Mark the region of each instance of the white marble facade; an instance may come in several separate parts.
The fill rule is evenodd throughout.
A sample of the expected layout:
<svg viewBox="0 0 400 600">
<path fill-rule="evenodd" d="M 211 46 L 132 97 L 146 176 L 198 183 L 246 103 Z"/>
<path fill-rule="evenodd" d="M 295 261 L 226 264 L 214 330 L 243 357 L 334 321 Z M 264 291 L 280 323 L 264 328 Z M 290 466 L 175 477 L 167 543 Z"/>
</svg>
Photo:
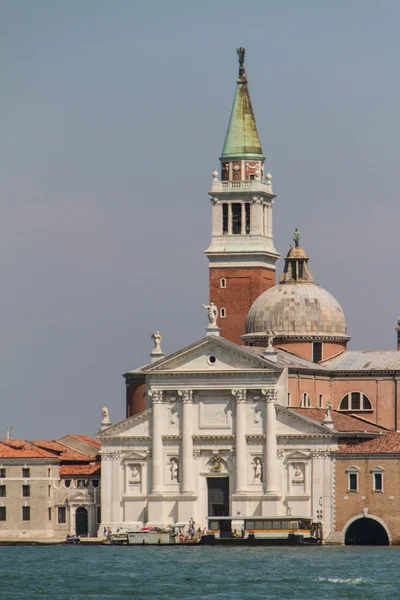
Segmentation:
<svg viewBox="0 0 400 600">
<path fill-rule="evenodd" d="M 329 534 L 334 519 L 332 499 L 333 463 L 330 454 L 337 446 L 332 430 L 286 408 L 287 390 L 287 370 L 247 349 L 217 337 L 209 336 L 170 356 L 162 358 L 142 369 L 146 377 L 147 410 L 103 430 L 99 435 L 102 445 L 102 530 L 104 526 L 113 529 L 148 525 L 186 524 L 192 516 L 198 526 L 206 526 L 208 513 L 208 478 L 225 477 L 229 483 L 229 515 L 236 517 L 287 515 L 310 517 L 323 523 L 325 536 Z"/>
</svg>

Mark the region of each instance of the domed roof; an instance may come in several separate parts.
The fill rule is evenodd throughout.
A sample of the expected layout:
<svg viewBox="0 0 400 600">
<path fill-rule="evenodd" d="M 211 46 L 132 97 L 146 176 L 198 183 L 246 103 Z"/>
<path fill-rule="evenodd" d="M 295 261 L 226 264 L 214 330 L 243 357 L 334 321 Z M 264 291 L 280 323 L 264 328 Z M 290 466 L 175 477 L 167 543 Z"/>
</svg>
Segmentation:
<svg viewBox="0 0 400 600">
<path fill-rule="evenodd" d="M 254 338 L 259 339 L 267 336 L 267 331 L 272 332 L 274 337 L 280 339 L 305 340 L 348 341 L 346 319 L 343 311 L 340 305 L 333 295 L 315 283 L 313 276 L 308 266 L 308 257 L 304 249 L 299 246 L 300 232 L 296 229 L 294 236 L 295 247 L 291 248 L 286 256 L 284 270 L 280 278 L 280 284 L 269 289 L 259 296 L 250 309 L 247 316 L 244 339 L 247 343 Z"/>
<path fill-rule="evenodd" d="M 272 331 L 275 338 L 308 338 L 338 340 L 348 340 L 346 320 L 344 313 L 340 305 L 333 295 L 315 283 L 309 282 L 294 282 L 280 284 L 271 288 L 263 293 L 253 304 L 250 309 L 246 320 L 245 339 L 247 340 L 253 335 L 257 337 L 263 337 L 267 331 Z"/>
</svg>

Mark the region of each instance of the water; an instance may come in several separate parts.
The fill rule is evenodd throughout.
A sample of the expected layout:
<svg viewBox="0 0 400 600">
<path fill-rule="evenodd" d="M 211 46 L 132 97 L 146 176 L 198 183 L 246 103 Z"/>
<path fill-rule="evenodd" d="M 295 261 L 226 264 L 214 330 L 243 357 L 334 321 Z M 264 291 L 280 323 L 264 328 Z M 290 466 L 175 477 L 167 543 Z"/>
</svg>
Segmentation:
<svg viewBox="0 0 400 600">
<path fill-rule="evenodd" d="M 205 599 L 229 600 L 278 599 L 302 600 L 354 598 L 380 600 L 400 598 L 400 580 L 399 576 L 400 548 L 315 547 L 311 548 L 220 548 L 202 547 L 178 548 L 98 546 L 81 546 L 0 547 L 0 600 L 99 600 L 160 599 L 164 600 Z"/>
</svg>

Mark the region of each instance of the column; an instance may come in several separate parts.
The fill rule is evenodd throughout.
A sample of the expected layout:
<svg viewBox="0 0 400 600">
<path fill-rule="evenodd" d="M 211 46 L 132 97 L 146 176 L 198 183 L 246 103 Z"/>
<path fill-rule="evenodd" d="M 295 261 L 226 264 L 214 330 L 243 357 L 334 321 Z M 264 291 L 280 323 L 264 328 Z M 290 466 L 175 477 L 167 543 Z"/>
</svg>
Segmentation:
<svg viewBox="0 0 400 600">
<path fill-rule="evenodd" d="M 276 426 L 276 410 L 275 406 L 277 399 L 277 391 L 273 389 L 269 389 L 265 390 L 261 390 L 266 399 L 266 439 L 265 450 L 264 489 L 266 494 L 274 495 L 279 494 L 278 473 L 277 447 Z"/>
<path fill-rule="evenodd" d="M 254 235 L 263 235 L 263 206 L 261 198 L 257 197 L 253 197 L 251 207 L 251 233 Z"/>
<path fill-rule="evenodd" d="M 218 200 L 218 198 L 211 198 L 212 208 L 212 236 L 216 236 L 221 235 L 222 229 L 222 204 Z"/>
<path fill-rule="evenodd" d="M 228 234 L 232 235 L 232 203 L 228 203 Z"/>
<path fill-rule="evenodd" d="M 240 493 L 246 491 L 247 483 L 247 454 L 246 431 L 246 390 L 233 389 L 232 393 L 236 398 L 236 489 L 236 493 Z"/>
<path fill-rule="evenodd" d="M 162 407 L 163 394 L 162 390 L 155 390 L 151 392 L 153 410 L 152 433 L 152 493 L 161 493 L 163 486 L 163 464 L 164 460 L 163 451 L 162 430 L 163 424 L 163 405 Z"/>
<path fill-rule="evenodd" d="M 241 235 L 246 234 L 246 208 L 244 203 L 241 203 Z"/>
<path fill-rule="evenodd" d="M 193 419 L 193 394 L 192 390 L 184 390 L 177 393 L 182 397 L 182 452 L 181 475 L 181 489 L 182 493 L 193 493 Z"/>
</svg>

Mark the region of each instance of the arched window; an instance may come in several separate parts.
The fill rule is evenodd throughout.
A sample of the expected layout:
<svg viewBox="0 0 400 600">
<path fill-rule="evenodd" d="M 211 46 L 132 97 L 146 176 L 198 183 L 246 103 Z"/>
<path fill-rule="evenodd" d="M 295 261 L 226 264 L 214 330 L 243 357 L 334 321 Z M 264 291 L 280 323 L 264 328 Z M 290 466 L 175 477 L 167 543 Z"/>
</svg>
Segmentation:
<svg viewBox="0 0 400 600">
<path fill-rule="evenodd" d="M 352 392 L 345 395 L 342 399 L 339 406 L 339 410 L 346 411 L 359 411 L 372 410 L 372 405 L 368 397 L 364 394 L 360 392 Z"/>
<path fill-rule="evenodd" d="M 307 393 L 304 392 L 301 399 L 301 407 L 305 408 L 309 408 L 311 405 L 310 399 Z"/>
<path fill-rule="evenodd" d="M 226 288 L 226 280 L 225 278 L 221 278 L 220 281 L 220 287 L 222 288 Z"/>
<path fill-rule="evenodd" d="M 226 316 L 226 309 L 224 308 L 220 308 L 220 316 L 221 318 L 225 318 Z"/>
</svg>

